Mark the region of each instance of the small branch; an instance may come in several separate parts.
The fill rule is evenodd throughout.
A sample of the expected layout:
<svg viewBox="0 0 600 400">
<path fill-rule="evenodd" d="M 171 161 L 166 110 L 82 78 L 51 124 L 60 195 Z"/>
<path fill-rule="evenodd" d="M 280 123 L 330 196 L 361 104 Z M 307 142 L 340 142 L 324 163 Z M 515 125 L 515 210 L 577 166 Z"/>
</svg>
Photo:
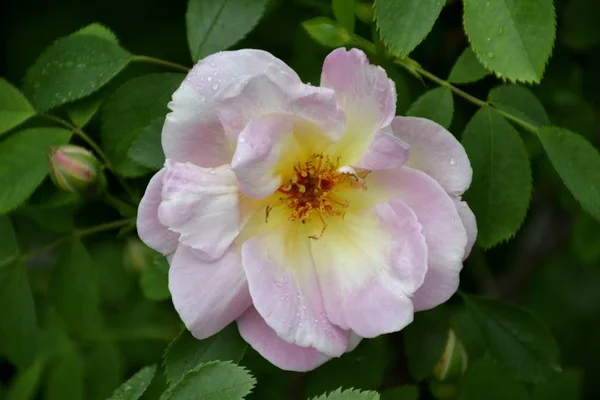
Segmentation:
<svg viewBox="0 0 600 400">
<path fill-rule="evenodd" d="M 71 235 L 64 236 L 39 249 L 37 249 L 27 253 L 20 257 L 20 261 L 23 263 L 37 256 L 45 253 L 75 237 L 79 237 L 79 238 L 98 233 L 123 227 L 134 223 L 134 219 L 129 218 L 129 219 L 120 220 L 102 224 L 88 228 L 74 230 Z"/>
<path fill-rule="evenodd" d="M 150 63 L 160 65 L 175 70 L 186 73 L 189 72 L 190 68 L 179 64 L 164 60 L 152 57 L 141 55 L 133 55 L 133 61 Z"/>
</svg>

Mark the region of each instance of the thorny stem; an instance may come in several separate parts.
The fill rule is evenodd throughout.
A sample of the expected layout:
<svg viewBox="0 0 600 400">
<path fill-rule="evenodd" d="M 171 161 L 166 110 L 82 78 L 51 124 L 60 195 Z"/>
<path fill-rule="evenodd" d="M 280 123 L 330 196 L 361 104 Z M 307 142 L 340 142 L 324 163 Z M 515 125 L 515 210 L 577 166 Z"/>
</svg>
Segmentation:
<svg viewBox="0 0 600 400">
<path fill-rule="evenodd" d="M 134 219 L 129 218 L 127 219 L 119 220 L 102 224 L 88 228 L 76 229 L 70 235 L 64 236 L 56 240 L 41 248 L 32 251 L 21 256 L 20 261 L 25 262 L 34 257 L 44 253 L 66 242 L 72 238 L 77 237 L 79 238 L 102 232 L 123 227 L 134 223 Z"/>
<path fill-rule="evenodd" d="M 64 127 L 70 130 L 84 141 L 98 154 L 106 168 L 111 171 L 124 189 L 131 200 L 135 201 L 136 197 L 133 191 L 129 186 L 114 170 L 107 156 L 93 139 L 88 136 L 82 129 L 74 125 L 63 119 L 53 115 L 47 114 L 41 114 L 40 116 Z"/>
<path fill-rule="evenodd" d="M 178 71 L 187 73 L 191 69 L 183 65 L 153 57 L 141 55 L 133 55 L 133 61 L 145 62 L 159 65 L 173 69 Z"/>
</svg>

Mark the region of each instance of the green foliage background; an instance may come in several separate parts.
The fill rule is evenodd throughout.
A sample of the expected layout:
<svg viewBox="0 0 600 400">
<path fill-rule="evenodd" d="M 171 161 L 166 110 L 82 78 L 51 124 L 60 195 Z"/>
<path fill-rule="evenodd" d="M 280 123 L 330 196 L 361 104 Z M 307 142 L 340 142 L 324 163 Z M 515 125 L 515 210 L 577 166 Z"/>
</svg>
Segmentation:
<svg viewBox="0 0 600 400">
<path fill-rule="evenodd" d="M 0 7 L 0 378 L 0 400 L 157 399 L 419 399 L 597 399 L 600 383 L 596 377 L 600 346 L 600 141 L 600 3 L 596 0 L 375 0 L 230 0 L 153 0 L 31 1 L 5 0 Z M 479 239 L 461 274 L 461 292 L 443 306 L 416 315 L 415 322 L 402 332 L 362 342 L 356 350 L 307 374 L 279 371 L 242 342 L 234 325 L 208 340 L 196 341 L 183 327 L 171 305 L 166 284 L 168 263 L 140 242 L 133 227 L 137 204 L 153 171 L 159 170 L 164 156 L 158 145 L 167 102 L 193 62 L 213 52 L 230 48 L 261 48 L 286 61 L 306 81 L 317 85 L 323 60 L 331 48 L 344 45 L 362 48 L 396 82 L 398 114 L 424 116 L 444 125 L 463 142 L 474 168 L 473 184 L 465 197 L 479 219 Z M 90 200 L 57 190 L 47 176 L 47 146 L 75 143 L 95 151 L 105 164 L 110 196 Z M 467 371 L 441 383 L 431 375 L 444 350 L 450 327 L 463 344 L 469 360 Z"/>
</svg>

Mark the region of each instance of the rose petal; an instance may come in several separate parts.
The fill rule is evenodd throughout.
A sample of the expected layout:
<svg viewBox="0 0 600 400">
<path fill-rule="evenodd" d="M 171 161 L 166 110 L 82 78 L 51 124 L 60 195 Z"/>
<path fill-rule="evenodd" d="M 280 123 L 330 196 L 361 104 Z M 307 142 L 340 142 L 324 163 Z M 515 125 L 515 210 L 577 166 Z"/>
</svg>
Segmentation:
<svg viewBox="0 0 600 400">
<path fill-rule="evenodd" d="M 137 219 L 137 228 L 140 239 L 149 247 L 165 255 L 173 253 L 177 245 L 179 234 L 169 231 L 168 228 L 161 223 L 158 218 L 158 209 L 162 199 L 163 180 L 165 173 L 165 169 L 162 169 L 153 176 L 148 185 L 145 193 L 139 204 Z"/>
<path fill-rule="evenodd" d="M 346 114 L 346 127 L 345 134 L 341 141 L 339 153 L 345 156 L 344 164 L 353 164 L 365 153 L 376 133 L 391 122 L 395 114 L 396 102 L 395 84 L 387 77 L 385 70 L 378 66 L 371 65 L 363 52 L 357 49 L 347 50 L 340 48 L 333 51 L 326 57 L 323 67 L 321 78 L 321 86 L 333 89 L 336 95 L 337 101 Z"/>
<path fill-rule="evenodd" d="M 315 261 L 322 290 L 325 308 L 330 321 L 344 329 L 350 329 L 358 335 L 364 337 L 373 337 L 383 334 L 400 330 L 412 321 L 413 315 L 412 295 L 422 283 L 427 269 L 427 249 L 421 228 L 414 213 L 400 201 L 394 201 L 387 204 L 376 205 L 370 212 L 361 213 L 348 213 L 343 220 L 330 220 L 321 238 L 311 242 L 312 254 Z"/>
<path fill-rule="evenodd" d="M 201 61 L 192 69 L 179 89 L 174 93 L 172 102 L 168 104 L 172 111 L 167 117 L 163 128 L 162 143 L 166 158 L 181 162 L 189 162 L 204 167 L 215 167 L 229 162 L 234 148 L 235 140 L 231 141 L 226 136 L 216 111 L 219 105 L 230 100 L 250 79 L 267 72 L 277 84 L 283 86 L 302 83 L 296 73 L 280 60 L 268 53 L 260 50 L 238 50 L 217 53 L 207 57 Z"/>
<path fill-rule="evenodd" d="M 410 155 L 408 159 L 407 166 L 424 172 L 436 180 L 447 192 L 458 196 L 465 192 L 470 185 L 472 177 L 472 171 L 469 159 L 463 147 L 457 139 L 441 125 L 427 119 L 415 117 L 395 117 L 391 125 L 395 135 L 410 145 Z"/>
<path fill-rule="evenodd" d="M 159 220 L 172 231 L 181 235 L 179 241 L 184 244 L 200 251 L 207 260 L 216 259 L 222 256 L 237 236 L 240 230 L 240 217 L 238 209 L 238 201 L 239 193 L 235 176 L 229 165 L 215 168 L 201 168 L 189 163 L 184 164 L 167 160 L 162 193 L 163 200 L 158 209 Z"/>
<path fill-rule="evenodd" d="M 194 254 L 194 250 L 184 245 L 179 245 L 172 260 L 169 272 L 169 288 L 175 308 L 189 331 L 198 339 L 204 339 L 216 333 L 235 320 L 252 304 L 239 255 L 233 247 L 227 250 L 222 257 L 213 261 L 206 261 Z"/>
<path fill-rule="evenodd" d="M 311 347 L 301 347 L 287 342 L 278 337 L 274 330 L 270 328 L 254 307 L 251 307 L 237 320 L 238 328 L 243 339 L 247 342 L 260 354 L 266 359 L 276 366 L 284 370 L 302 372 L 309 371 L 319 366 L 330 359 Z"/>
<path fill-rule="evenodd" d="M 358 162 L 354 164 L 355 167 L 370 170 L 398 168 L 405 165 L 409 157 L 409 148 L 408 144 L 394 136 L 390 128 L 384 128 L 376 133 L 366 152 L 362 156 Z"/>
<path fill-rule="evenodd" d="M 301 224 L 291 224 L 287 223 L 283 228 L 270 230 L 266 233 L 254 237 L 245 242 L 242 247 L 242 260 L 254 306 L 270 327 L 285 341 L 303 347 L 312 347 L 329 356 L 339 356 L 346 351 L 349 333 L 331 324 L 325 315 L 319 286 L 310 254 L 308 233 L 301 229 Z"/>
<path fill-rule="evenodd" d="M 467 203 L 456 198 L 454 198 L 458 213 L 464 226 L 466 230 L 468 240 L 464 255 L 463 260 L 468 257 L 477 238 L 478 230 L 475 216 L 469 207 Z"/>
<path fill-rule="evenodd" d="M 462 261 L 467 243 L 467 235 L 453 200 L 435 180 L 423 172 L 406 167 L 400 169 L 375 171 L 369 175 L 368 183 L 371 190 L 387 190 L 391 197 L 400 199 L 413 210 L 422 226 L 428 249 L 428 269 L 423 284 L 417 291 L 413 299 L 416 311 L 432 308 L 448 300 L 457 291 L 459 280 L 459 273 L 462 268 Z"/>
</svg>

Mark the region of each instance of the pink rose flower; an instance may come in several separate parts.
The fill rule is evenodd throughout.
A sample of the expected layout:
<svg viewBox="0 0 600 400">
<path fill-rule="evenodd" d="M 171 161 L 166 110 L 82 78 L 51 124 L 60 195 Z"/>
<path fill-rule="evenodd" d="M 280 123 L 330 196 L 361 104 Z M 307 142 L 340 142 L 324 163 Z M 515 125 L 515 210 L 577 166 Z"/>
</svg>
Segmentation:
<svg viewBox="0 0 600 400">
<path fill-rule="evenodd" d="M 320 88 L 303 84 L 295 72 L 271 54 L 256 50 L 226 51 L 209 56 L 196 65 L 173 96 L 161 136 L 166 159 L 165 166 L 151 180 L 140 205 L 137 224 L 141 240 L 170 259 L 169 286 L 175 307 L 189 331 L 200 340 L 209 337 L 236 320 L 241 336 L 264 357 L 281 369 L 307 371 L 354 348 L 361 339 L 401 330 L 411 322 L 415 311 L 430 309 L 447 300 L 457 290 L 462 263 L 472 247 L 477 231 L 474 215 L 460 197 L 471 183 L 472 171 L 465 150 L 452 134 L 436 123 L 422 118 L 395 117 L 396 88 L 381 67 L 370 65 L 363 51 L 336 49 L 324 61 Z"/>
</svg>

